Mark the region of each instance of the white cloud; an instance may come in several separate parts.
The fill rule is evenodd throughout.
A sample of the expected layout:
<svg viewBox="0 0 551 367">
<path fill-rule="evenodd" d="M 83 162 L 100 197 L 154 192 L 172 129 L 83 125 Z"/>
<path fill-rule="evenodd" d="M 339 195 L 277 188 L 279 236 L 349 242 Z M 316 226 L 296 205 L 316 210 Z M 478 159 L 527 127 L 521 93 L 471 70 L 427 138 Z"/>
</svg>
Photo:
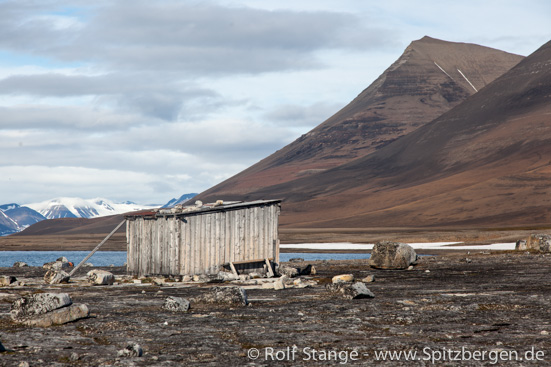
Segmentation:
<svg viewBox="0 0 551 367">
<path fill-rule="evenodd" d="M 506 2 L 399 1 L 372 2 L 319 0 L 225 0 L 211 1 L 147 0 L 93 1 L 27 1 L 7 0 L 0 2 L 0 90 L 0 156 L 0 203 L 42 201 L 56 196 L 105 197 L 116 200 L 130 200 L 143 203 L 162 202 L 184 193 L 201 191 L 255 163 L 322 122 L 354 98 L 397 59 L 410 42 L 426 35 L 452 41 L 472 42 L 526 55 L 551 38 L 549 27 L 551 7 L 547 1 Z"/>
</svg>

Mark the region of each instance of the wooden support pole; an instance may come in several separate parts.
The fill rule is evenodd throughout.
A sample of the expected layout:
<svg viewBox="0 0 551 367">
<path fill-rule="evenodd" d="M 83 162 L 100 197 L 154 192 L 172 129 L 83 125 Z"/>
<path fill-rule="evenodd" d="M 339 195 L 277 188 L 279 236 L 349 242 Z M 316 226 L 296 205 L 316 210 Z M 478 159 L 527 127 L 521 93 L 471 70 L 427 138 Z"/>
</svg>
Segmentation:
<svg viewBox="0 0 551 367">
<path fill-rule="evenodd" d="M 69 276 L 71 276 L 78 270 L 80 266 L 86 262 L 96 251 L 98 251 L 101 246 L 126 222 L 126 218 L 102 241 L 74 268 L 73 269 L 69 274 Z"/>
<path fill-rule="evenodd" d="M 235 276 L 236 276 L 240 275 L 238 274 L 234 265 L 233 262 L 231 262 L 229 263 L 232 271 Z"/>
<path fill-rule="evenodd" d="M 269 278 L 274 277 L 274 273 L 272 268 L 270 260 L 267 258 L 266 257 L 265 262 L 267 266 L 267 274 Z"/>
</svg>

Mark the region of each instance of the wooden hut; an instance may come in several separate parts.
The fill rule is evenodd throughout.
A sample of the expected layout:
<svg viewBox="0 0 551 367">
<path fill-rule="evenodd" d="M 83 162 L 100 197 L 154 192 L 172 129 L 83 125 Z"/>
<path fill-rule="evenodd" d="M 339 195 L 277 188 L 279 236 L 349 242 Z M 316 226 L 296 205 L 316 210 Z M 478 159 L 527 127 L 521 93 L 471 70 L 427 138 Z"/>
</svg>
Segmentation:
<svg viewBox="0 0 551 367">
<path fill-rule="evenodd" d="M 138 212 L 126 216 L 127 232 L 127 269 L 129 273 L 137 276 L 154 275 L 182 275 L 217 274 L 224 267 L 236 271 L 272 271 L 273 263 L 279 263 L 279 249 L 278 226 L 281 200 L 260 200 L 249 202 L 236 202 L 224 203 L 220 201 L 214 204 L 203 205 L 197 201 L 195 206 L 178 207 L 150 212 Z"/>
</svg>

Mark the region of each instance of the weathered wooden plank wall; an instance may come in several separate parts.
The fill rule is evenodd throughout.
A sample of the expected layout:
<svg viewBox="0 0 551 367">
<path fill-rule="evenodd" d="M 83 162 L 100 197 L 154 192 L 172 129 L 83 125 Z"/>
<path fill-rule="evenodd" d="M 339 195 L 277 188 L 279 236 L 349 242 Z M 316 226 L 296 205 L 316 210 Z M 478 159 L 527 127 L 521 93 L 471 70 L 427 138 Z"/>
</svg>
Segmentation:
<svg viewBox="0 0 551 367">
<path fill-rule="evenodd" d="M 127 216 L 127 268 L 129 273 L 142 276 L 159 274 L 166 275 L 216 274 L 223 263 L 270 258 L 279 263 L 278 219 L 280 210 L 279 201 L 252 205 L 234 206 L 227 209 L 223 208 L 182 214 L 147 216 Z"/>
</svg>

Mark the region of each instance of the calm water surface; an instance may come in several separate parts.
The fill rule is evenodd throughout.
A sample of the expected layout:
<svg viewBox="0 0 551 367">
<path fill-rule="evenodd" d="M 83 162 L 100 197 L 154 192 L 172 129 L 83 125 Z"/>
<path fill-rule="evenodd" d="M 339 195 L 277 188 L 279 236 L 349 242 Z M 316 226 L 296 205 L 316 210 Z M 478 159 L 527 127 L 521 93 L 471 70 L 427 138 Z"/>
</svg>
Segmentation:
<svg viewBox="0 0 551 367">
<path fill-rule="evenodd" d="M 76 265 L 89 254 L 89 251 L 0 251 L 0 267 L 11 267 L 15 262 L 20 261 L 26 262 L 30 266 L 41 266 L 45 263 L 53 261 L 62 256 L 64 256 Z M 321 260 L 339 260 L 362 259 L 368 259 L 371 254 L 357 253 L 280 253 L 280 261 L 285 262 L 293 258 L 301 258 L 306 261 Z M 91 263 L 95 266 L 121 266 L 125 264 L 127 260 L 127 255 L 126 251 L 97 251 L 87 262 Z"/>
<path fill-rule="evenodd" d="M 30 266 L 41 266 L 48 262 L 54 261 L 58 258 L 64 256 L 76 265 L 88 255 L 91 251 L 0 251 L 0 267 L 9 267 L 18 261 L 22 261 L 26 263 Z M 91 263 L 95 266 L 110 266 L 108 265 L 122 266 L 126 261 L 126 251 L 97 251 L 87 262 Z"/>
</svg>

